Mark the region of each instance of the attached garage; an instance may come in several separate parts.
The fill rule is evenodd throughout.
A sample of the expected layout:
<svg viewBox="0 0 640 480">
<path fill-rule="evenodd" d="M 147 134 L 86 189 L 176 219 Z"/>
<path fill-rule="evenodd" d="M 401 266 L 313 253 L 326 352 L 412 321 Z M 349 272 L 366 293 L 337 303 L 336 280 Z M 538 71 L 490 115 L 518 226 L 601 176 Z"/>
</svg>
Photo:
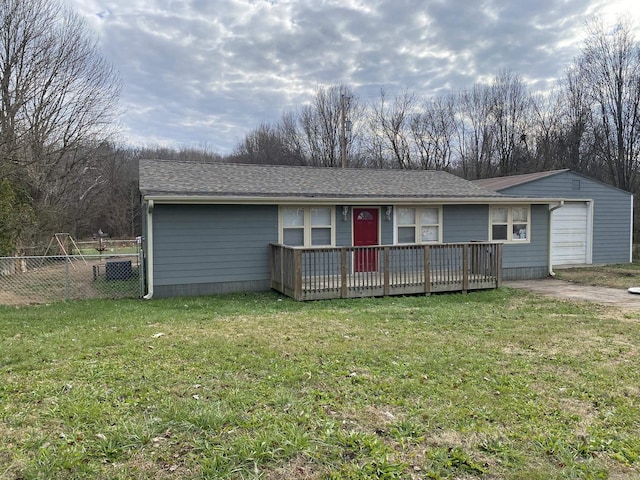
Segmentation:
<svg viewBox="0 0 640 480">
<path fill-rule="evenodd" d="M 591 241 L 592 235 L 590 209 L 590 202 L 567 202 L 561 207 L 553 211 L 552 217 L 551 240 L 552 264 L 556 266 L 561 265 L 574 265 L 591 264 Z"/>
<path fill-rule="evenodd" d="M 556 170 L 552 171 L 479 180 L 473 182 L 481 186 L 509 196 L 519 196 L 563 199 L 563 205 L 551 209 L 550 266 L 628 263 L 632 261 L 633 201 L 633 194 L 569 170 Z"/>
</svg>

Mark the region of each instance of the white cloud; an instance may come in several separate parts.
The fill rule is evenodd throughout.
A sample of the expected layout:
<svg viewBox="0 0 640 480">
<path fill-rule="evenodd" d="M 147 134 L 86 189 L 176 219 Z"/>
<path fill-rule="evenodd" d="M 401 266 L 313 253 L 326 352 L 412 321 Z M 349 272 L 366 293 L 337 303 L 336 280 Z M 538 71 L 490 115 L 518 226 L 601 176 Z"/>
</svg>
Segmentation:
<svg viewBox="0 0 640 480">
<path fill-rule="evenodd" d="M 383 86 L 393 93 L 405 89 L 426 95 L 449 89 L 465 88 L 482 78 L 489 78 L 504 68 L 512 69 L 542 89 L 554 81 L 577 52 L 585 21 L 593 14 L 602 14 L 608 22 L 620 14 L 637 11 L 630 1 L 586 0 L 485 1 L 445 0 L 66 0 L 85 17 L 99 37 L 105 55 L 121 73 L 124 84 L 122 102 L 126 113 L 123 119 L 125 141 L 183 146 L 207 144 L 227 154 L 244 134 L 261 123 L 277 121 L 282 113 L 306 102 L 319 84 L 343 83 L 354 87 L 365 97 L 376 95 Z"/>
</svg>

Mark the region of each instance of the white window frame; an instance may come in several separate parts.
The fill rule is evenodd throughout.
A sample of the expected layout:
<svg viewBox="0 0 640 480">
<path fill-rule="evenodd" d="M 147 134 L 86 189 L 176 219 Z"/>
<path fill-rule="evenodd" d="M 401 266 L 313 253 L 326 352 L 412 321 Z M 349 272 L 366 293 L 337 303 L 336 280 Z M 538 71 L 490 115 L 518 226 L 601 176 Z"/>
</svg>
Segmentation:
<svg viewBox="0 0 640 480">
<path fill-rule="evenodd" d="M 402 245 L 419 244 L 438 244 L 443 242 L 443 222 L 442 205 L 409 205 L 407 206 L 394 206 L 394 244 Z M 413 209 L 415 213 L 415 224 L 405 224 L 401 225 L 399 222 L 399 209 Z M 436 209 L 438 214 L 438 224 L 422 224 L 422 209 Z M 414 227 L 414 241 L 411 243 L 401 243 L 400 244 L 398 230 L 403 227 Z M 437 226 L 438 228 L 438 240 L 422 242 L 422 227 Z"/>
<path fill-rule="evenodd" d="M 303 234 L 303 247 L 330 247 L 335 246 L 335 206 L 324 205 L 310 206 L 288 205 L 281 205 L 279 208 L 279 236 L 278 241 L 280 244 L 284 244 L 284 231 L 286 227 L 284 225 L 284 213 L 285 209 L 302 209 L 304 219 L 302 228 Z M 330 228 L 331 243 L 327 245 L 312 245 L 311 241 L 312 237 L 313 228 Z M 331 223 L 324 225 L 312 225 L 312 209 L 329 209 Z"/>
<path fill-rule="evenodd" d="M 505 243 L 520 244 L 530 243 L 532 234 L 531 223 L 531 205 L 491 205 L 489 211 L 489 221 L 488 234 L 489 241 L 493 241 Z M 517 208 L 522 208 L 526 209 L 527 215 L 527 223 L 519 221 L 515 222 L 517 224 L 526 224 L 527 239 L 514 238 L 513 233 L 514 220 L 513 219 L 513 210 Z M 493 225 L 506 224 L 507 228 L 507 239 L 493 239 Z M 493 220 L 493 215 L 494 209 L 503 208 L 507 210 L 507 221 L 494 223 Z"/>
</svg>

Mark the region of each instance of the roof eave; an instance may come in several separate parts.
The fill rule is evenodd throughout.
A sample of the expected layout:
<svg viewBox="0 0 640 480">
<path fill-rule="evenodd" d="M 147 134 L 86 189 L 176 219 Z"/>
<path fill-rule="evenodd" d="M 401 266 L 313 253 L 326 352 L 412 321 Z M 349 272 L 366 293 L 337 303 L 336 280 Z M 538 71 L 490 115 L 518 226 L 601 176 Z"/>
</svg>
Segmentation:
<svg viewBox="0 0 640 480">
<path fill-rule="evenodd" d="M 243 196 L 203 196 L 148 194 L 142 196 L 144 201 L 152 200 L 157 204 L 230 204 L 297 205 L 301 204 L 320 205 L 368 205 L 437 204 L 462 205 L 477 204 L 552 204 L 560 202 L 563 198 L 515 197 L 504 196 L 478 197 L 350 197 L 265 197 Z"/>
</svg>

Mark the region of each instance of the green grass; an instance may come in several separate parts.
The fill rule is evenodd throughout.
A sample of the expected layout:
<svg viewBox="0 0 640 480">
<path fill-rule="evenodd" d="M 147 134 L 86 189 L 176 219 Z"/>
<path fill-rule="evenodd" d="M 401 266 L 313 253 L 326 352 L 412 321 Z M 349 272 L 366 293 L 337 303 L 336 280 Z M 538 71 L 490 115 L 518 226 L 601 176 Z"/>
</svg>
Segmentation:
<svg viewBox="0 0 640 480">
<path fill-rule="evenodd" d="M 488 479 L 631 479 L 640 477 L 640 375 L 638 351 L 640 328 L 638 318 L 586 304 L 574 305 L 506 289 L 468 294 L 300 303 L 272 294 L 146 301 L 89 301 L 0 309 L 0 479 L 41 479 L 60 478 L 373 479 L 377 478 Z"/>
<path fill-rule="evenodd" d="M 131 271 L 129 278 L 123 279 L 106 279 L 106 275 L 103 275 L 93 281 L 93 285 L 97 292 L 102 296 L 113 297 L 117 298 L 122 296 L 131 297 L 136 295 L 141 297 L 140 274 L 140 267 L 134 266 Z"/>
</svg>

